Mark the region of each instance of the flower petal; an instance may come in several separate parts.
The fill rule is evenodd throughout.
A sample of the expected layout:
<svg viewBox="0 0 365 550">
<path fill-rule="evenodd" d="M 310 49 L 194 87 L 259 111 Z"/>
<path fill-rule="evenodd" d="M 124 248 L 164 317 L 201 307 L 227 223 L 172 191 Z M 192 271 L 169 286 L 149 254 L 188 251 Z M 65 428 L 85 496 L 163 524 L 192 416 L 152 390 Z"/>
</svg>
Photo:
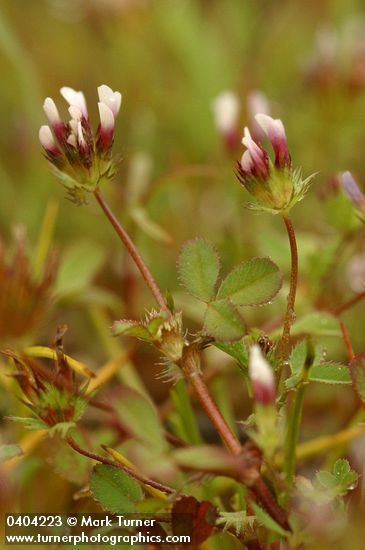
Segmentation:
<svg viewBox="0 0 365 550">
<path fill-rule="evenodd" d="M 86 119 L 88 116 L 85 97 L 81 91 L 76 91 L 69 87 L 63 87 L 59 90 L 64 99 L 68 102 L 70 106 L 74 106 L 78 108 Z"/>
<path fill-rule="evenodd" d="M 98 94 L 99 100 L 110 108 L 115 118 L 116 117 L 120 109 L 122 98 L 120 92 L 114 92 L 109 86 L 105 85 L 98 86 Z"/>
</svg>

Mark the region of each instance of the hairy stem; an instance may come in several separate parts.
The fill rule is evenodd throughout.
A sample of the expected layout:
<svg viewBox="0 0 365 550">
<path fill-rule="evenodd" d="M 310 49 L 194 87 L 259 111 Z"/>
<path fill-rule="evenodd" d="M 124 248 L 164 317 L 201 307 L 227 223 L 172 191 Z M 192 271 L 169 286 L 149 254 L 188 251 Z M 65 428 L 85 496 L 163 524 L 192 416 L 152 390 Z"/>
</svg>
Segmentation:
<svg viewBox="0 0 365 550">
<path fill-rule="evenodd" d="M 130 255 L 134 261 L 147 285 L 161 308 L 166 311 L 170 311 L 160 289 L 143 259 L 130 237 L 112 211 L 98 187 L 94 192 L 97 201 L 111 224 Z"/>
<path fill-rule="evenodd" d="M 284 361 L 288 358 L 290 351 L 290 332 L 294 317 L 294 311 L 297 285 L 298 275 L 298 252 L 294 227 L 290 218 L 288 215 L 284 215 L 283 218 L 286 228 L 289 240 L 291 256 L 291 263 L 290 286 L 287 302 L 287 308 L 284 321 L 282 337 L 279 346 L 279 356 Z"/>
<path fill-rule="evenodd" d="M 230 452 L 235 455 L 239 455 L 242 451 L 242 447 L 239 441 L 226 422 L 217 406 L 206 385 L 200 373 L 200 354 L 198 349 L 192 345 L 186 349 L 181 362 L 181 367 L 186 378 L 190 383 L 194 390 L 202 406 L 208 415 Z"/>
<path fill-rule="evenodd" d="M 187 380 L 190 382 L 202 406 L 208 415 L 230 452 L 234 455 L 238 456 L 244 451 L 240 442 L 231 430 L 222 415 L 210 393 L 200 373 L 200 354 L 198 349 L 192 345 L 185 352 L 181 361 L 181 367 Z M 290 529 L 285 512 L 278 504 L 262 478 L 259 476 L 254 482 L 248 486 L 270 515 L 274 519 L 285 529 Z M 247 485 L 247 477 L 245 472 L 242 472 L 241 480 L 243 484 Z"/>
</svg>

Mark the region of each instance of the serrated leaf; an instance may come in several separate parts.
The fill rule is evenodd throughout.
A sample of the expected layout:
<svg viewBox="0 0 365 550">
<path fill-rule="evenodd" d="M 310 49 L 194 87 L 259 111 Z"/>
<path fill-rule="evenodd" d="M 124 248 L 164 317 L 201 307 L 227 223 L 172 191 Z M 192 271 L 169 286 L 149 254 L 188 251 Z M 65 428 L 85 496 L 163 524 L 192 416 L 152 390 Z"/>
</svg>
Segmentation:
<svg viewBox="0 0 365 550">
<path fill-rule="evenodd" d="M 351 469 L 349 462 L 345 459 L 338 459 L 334 465 L 331 473 L 324 470 L 317 472 L 316 477 L 320 484 L 331 492 L 332 498 L 336 496 L 343 496 L 350 490 L 355 488 L 358 480 L 358 475 L 355 471 Z"/>
<path fill-rule="evenodd" d="M 251 260 L 240 264 L 233 269 L 223 281 L 217 293 L 217 299 L 222 299 L 229 298 L 232 303 L 237 306 L 244 306 L 261 305 L 271 301 L 281 288 L 282 278 L 277 265 L 268 258 L 254 258 Z"/>
<path fill-rule="evenodd" d="M 146 339 L 146 340 L 150 339 L 150 334 L 146 327 L 140 323 L 136 321 L 126 320 L 120 320 L 114 322 L 112 329 L 112 333 L 116 336 L 132 336 L 137 338 Z"/>
<path fill-rule="evenodd" d="M 93 469 L 90 479 L 90 488 L 95 498 L 100 504 L 102 508 L 112 513 L 130 513 L 134 511 L 135 507 L 135 502 L 142 500 L 143 496 L 142 490 L 139 484 L 122 470 L 115 467 L 102 464 L 97 464 Z"/>
<path fill-rule="evenodd" d="M 289 362 L 290 364 L 291 372 L 294 374 L 300 374 L 305 362 L 307 351 L 307 345 L 306 340 L 302 340 L 300 343 L 295 346 L 291 353 Z"/>
<path fill-rule="evenodd" d="M 336 461 L 333 467 L 333 474 L 344 487 L 344 484 L 347 488 L 357 482 L 358 478 L 358 475 L 356 471 L 352 470 L 350 465 L 347 459 L 340 458 Z"/>
<path fill-rule="evenodd" d="M 12 445 L 8 444 L 10 445 L 1 445 L 0 448 L 0 462 L 2 462 L 10 459 L 14 457 L 23 455 L 23 452 L 21 448 L 17 445 Z"/>
<path fill-rule="evenodd" d="M 339 322 L 337 318 L 329 313 L 325 312 L 314 312 L 304 316 L 297 320 L 296 320 L 291 329 L 291 334 L 294 336 L 301 334 L 308 334 L 320 336 L 340 336 L 341 334 Z"/>
<path fill-rule="evenodd" d="M 128 387 L 123 386 L 118 394 L 118 400 L 115 404 L 115 408 L 119 419 L 129 433 L 147 445 L 151 449 L 160 452 L 167 450 L 168 446 L 165 440 L 162 428 L 157 411 L 153 404 L 143 396 L 136 391 Z"/>
<path fill-rule="evenodd" d="M 353 385 L 357 394 L 362 402 L 365 403 L 365 353 L 363 353 L 355 356 L 351 361 L 349 365 Z"/>
<path fill-rule="evenodd" d="M 330 384 L 351 384 L 351 379 L 350 372 L 348 367 L 334 363 L 327 362 L 319 365 L 315 365 L 311 368 L 309 376 L 309 380 L 315 382 L 320 382 Z"/>
<path fill-rule="evenodd" d="M 268 513 L 261 508 L 260 506 L 253 502 L 252 501 L 251 505 L 255 513 L 256 519 L 259 524 L 265 527 L 269 530 L 274 532 L 281 536 L 286 537 L 289 535 L 289 532 L 285 531 L 274 519 L 270 517 Z"/>
<path fill-rule="evenodd" d="M 315 353 L 314 363 L 310 370 L 308 378 L 309 381 L 333 384 L 350 384 L 351 382 L 350 372 L 348 367 L 334 362 L 329 361 L 321 362 L 321 358 L 323 355 L 322 350 L 320 346 L 316 346 Z M 290 357 L 290 365 L 292 376 L 285 381 L 285 385 L 288 390 L 296 386 L 301 381 L 301 373 L 306 359 L 307 349 L 307 345 L 306 340 L 302 340 L 293 350 Z"/>
<path fill-rule="evenodd" d="M 219 340 L 231 342 L 232 341 L 239 340 L 245 334 L 245 325 L 241 316 L 228 300 L 220 300 L 209 303 L 208 305 L 204 322 L 203 331 L 208 335 Z"/>
<path fill-rule="evenodd" d="M 212 244 L 202 238 L 196 240 L 187 242 L 183 247 L 179 256 L 178 263 L 178 270 L 181 280 L 188 292 L 198 299 L 207 302 L 214 298 L 216 286 L 220 268 L 220 263 L 218 254 Z"/>
</svg>

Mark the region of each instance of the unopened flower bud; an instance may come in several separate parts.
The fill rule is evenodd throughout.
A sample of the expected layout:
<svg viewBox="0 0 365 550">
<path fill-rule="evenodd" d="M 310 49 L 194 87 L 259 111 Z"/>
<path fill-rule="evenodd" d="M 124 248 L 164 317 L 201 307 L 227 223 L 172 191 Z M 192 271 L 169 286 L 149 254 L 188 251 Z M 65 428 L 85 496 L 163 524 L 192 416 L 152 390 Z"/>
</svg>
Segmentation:
<svg viewBox="0 0 365 550">
<path fill-rule="evenodd" d="M 255 114 L 256 121 L 268 137 L 275 155 L 274 163 L 259 141 L 255 140 L 246 126 L 242 142 L 246 149 L 237 165 L 237 177 L 247 190 L 256 200 L 256 204 L 250 204 L 249 207 L 259 210 L 268 211 L 274 214 L 285 213 L 304 197 L 313 176 L 302 180 L 300 170 L 292 170 L 290 154 L 288 150 L 285 130 L 281 120 L 272 118 L 264 113 Z"/>
<path fill-rule="evenodd" d="M 274 374 L 272 368 L 264 357 L 258 344 L 254 344 L 250 349 L 249 362 L 249 373 L 252 383 L 255 401 L 263 405 L 268 405 L 274 403 L 276 394 Z"/>
<path fill-rule="evenodd" d="M 99 102 L 98 104 L 100 119 L 100 126 L 98 140 L 98 147 L 101 152 L 107 151 L 112 144 L 114 135 L 114 128 L 115 122 L 113 113 L 111 109 L 103 102 Z"/>
</svg>

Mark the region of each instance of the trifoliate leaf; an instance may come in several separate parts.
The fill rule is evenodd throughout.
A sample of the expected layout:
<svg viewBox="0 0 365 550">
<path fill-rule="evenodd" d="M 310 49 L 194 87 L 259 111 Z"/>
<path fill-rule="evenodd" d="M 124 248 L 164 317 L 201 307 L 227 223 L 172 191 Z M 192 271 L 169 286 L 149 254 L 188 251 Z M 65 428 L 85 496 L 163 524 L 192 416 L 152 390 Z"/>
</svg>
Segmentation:
<svg viewBox="0 0 365 550">
<path fill-rule="evenodd" d="M 203 239 L 196 240 L 187 242 L 182 249 L 177 264 L 178 270 L 181 280 L 188 292 L 198 299 L 207 302 L 214 298 L 216 286 L 220 268 L 220 263 L 218 254 L 211 243 Z"/>
<path fill-rule="evenodd" d="M 248 306 L 265 304 L 272 300 L 281 288 L 282 281 L 282 277 L 276 264 L 268 258 L 254 258 L 251 260 L 240 264 L 233 269 L 223 281 L 217 293 L 217 299 L 224 299 L 229 298 L 232 303 L 237 306 Z"/>
<path fill-rule="evenodd" d="M 220 300 L 209 303 L 208 305 L 204 322 L 203 331 L 208 335 L 218 340 L 230 342 L 232 341 L 239 340 L 245 334 L 245 325 L 241 316 L 234 307 L 228 300 Z"/>
</svg>

